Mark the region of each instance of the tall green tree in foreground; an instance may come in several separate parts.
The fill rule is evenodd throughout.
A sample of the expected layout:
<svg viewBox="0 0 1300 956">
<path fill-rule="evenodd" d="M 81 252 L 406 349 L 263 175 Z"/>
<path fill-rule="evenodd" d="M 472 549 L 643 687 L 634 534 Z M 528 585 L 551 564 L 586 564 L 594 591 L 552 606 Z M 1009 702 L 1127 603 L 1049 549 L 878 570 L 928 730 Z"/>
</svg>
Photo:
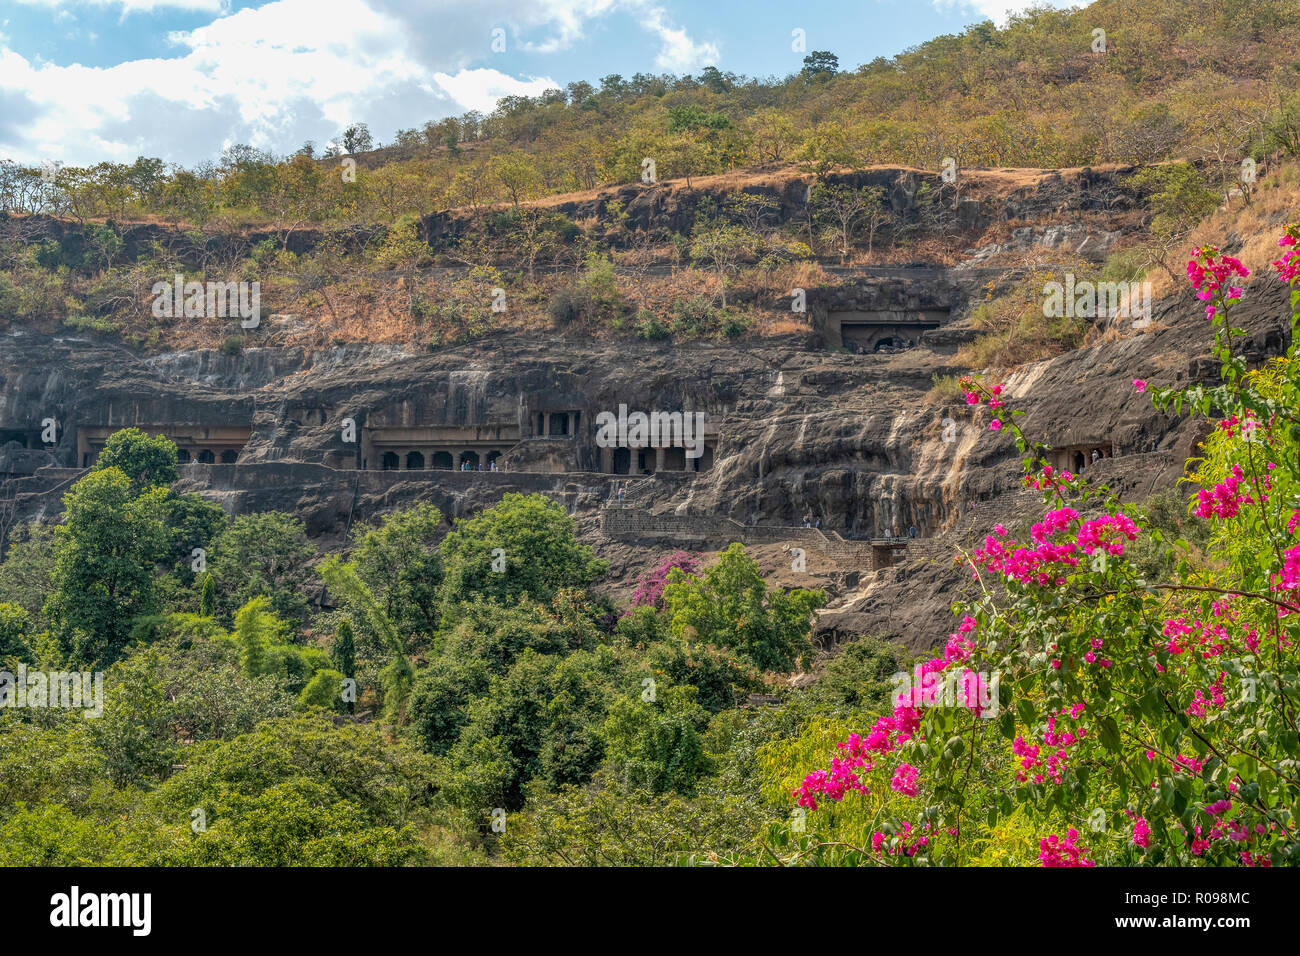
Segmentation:
<svg viewBox="0 0 1300 956">
<path fill-rule="evenodd" d="M 131 479 L 116 467 L 93 472 L 77 482 L 64 498 L 67 521 L 57 532 L 57 555 L 52 591 L 44 610 L 68 662 L 82 667 L 105 666 L 118 659 L 127 644 L 135 617 L 156 613 L 155 563 L 164 539 L 162 524 L 156 517 L 158 501 L 166 492 L 158 488 L 138 498 L 133 495 Z"/>
</svg>

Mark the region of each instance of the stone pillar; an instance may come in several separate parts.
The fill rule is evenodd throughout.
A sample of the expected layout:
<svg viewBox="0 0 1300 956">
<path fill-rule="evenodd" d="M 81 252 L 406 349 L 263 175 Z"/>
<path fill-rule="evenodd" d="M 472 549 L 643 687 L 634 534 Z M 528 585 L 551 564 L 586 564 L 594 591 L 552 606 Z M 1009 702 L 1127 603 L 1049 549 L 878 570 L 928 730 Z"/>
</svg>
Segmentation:
<svg viewBox="0 0 1300 956">
<path fill-rule="evenodd" d="M 610 447 L 602 447 L 600 450 L 600 469 L 602 473 L 609 474 L 613 473 L 613 449 Z"/>
<path fill-rule="evenodd" d="M 657 475 L 665 470 L 665 447 L 657 447 L 655 450 L 655 463 L 654 470 Z"/>
</svg>

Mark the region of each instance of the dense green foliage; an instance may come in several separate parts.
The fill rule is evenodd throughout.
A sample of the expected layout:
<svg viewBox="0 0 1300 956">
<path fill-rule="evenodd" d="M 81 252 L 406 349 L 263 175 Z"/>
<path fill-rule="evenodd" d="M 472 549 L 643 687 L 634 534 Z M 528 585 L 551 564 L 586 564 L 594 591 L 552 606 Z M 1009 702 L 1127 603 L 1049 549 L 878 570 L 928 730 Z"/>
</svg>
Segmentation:
<svg viewBox="0 0 1300 956">
<path fill-rule="evenodd" d="M 508 495 L 497 505 L 448 527 L 438 510 L 421 504 L 358 529 L 349 552 L 319 561 L 296 520 L 275 513 L 226 518 L 197 496 L 176 496 L 164 484 L 175 451 L 134 433 L 112 439 L 116 463 L 91 471 L 68 491 L 65 524 L 16 536 L 0 576 L 0 664 L 102 671 L 102 712 L 36 707 L 0 708 L 0 862 L 180 865 L 387 865 L 508 858 L 520 862 L 669 862 L 704 845 L 731 851 L 784 812 L 760 795 L 748 770 L 760 737 L 745 734 L 767 712 L 743 706 L 809 654 L 809 623 L 819 592 L 767 590 L 755 564 L 737 544 L 706 569 L 678 556 L 662 600 L 620 617 L 588 593 L 606 566 L 575 539 L 573 522 L 561 506 L 538 496 Z M 641 836 L 624 841 L 606 816 L 634 813 Z M 661 839 L 647 829 L 674 812 L 682 816 Z M 186 561 L 192 544 L 208 552 L 203 571 Z M 585 834 L 591 845 L 556 845 L 557 836 Z M 48 581 L 34 581 L 32 567 L 55 568 Z"/>
</svg>

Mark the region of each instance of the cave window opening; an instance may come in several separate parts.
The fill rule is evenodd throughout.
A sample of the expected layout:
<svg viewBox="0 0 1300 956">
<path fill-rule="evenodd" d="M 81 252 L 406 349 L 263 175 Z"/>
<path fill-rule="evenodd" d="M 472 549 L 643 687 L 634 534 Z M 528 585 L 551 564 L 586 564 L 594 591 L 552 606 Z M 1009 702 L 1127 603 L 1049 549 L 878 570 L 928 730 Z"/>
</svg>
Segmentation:
<svg viewBox="0 0 1300 956">
<path fill-rule="evenodd" d="M 221 452 L 220 460 L 222 464 L 233 464 L 237 462 L 238 458 L 238 452 L 232 449 L 228 449 Z"/>
<path fill-rule="evenodd" d="M 394 470 L 398 470 L 400 464 L 400 460 L 397 454 L 393 452 L 385 452 L 382 457 L 381 464 L 384 471 Z"/>
<path fill-rule="evenodd" d="M 198 460 L 200 464 L 211 464 L 215 463 L 216 459 L 214 452 L 209 449 L 204 449 L 199 453 Z"/>
</svg>

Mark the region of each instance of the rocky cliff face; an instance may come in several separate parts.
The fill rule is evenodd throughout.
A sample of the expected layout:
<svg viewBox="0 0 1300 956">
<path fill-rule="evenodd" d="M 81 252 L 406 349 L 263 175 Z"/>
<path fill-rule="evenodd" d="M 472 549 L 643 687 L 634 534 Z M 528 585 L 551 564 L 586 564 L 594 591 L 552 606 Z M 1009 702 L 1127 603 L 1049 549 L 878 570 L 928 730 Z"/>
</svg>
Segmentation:
<svg viewBox="0 0 1300 956">
<path fill-rule="evenodd" d="M 430 354 L 388 346 L 347 346 L 322 350 L 254 348 L 232 356 L 209 350 L 146 356 L 88 339 L 15 329 L 0 335 L 0 538 L 15 521 L 54 519 L 63 493 L 113 429 L 134 426 L 170 435 L 193 460 L 182 467 L 181 488 L 208 494 L 233 513 L 276 508 L 301 515 L 311 533 L 336 543 L 351 524 L 417 500 L 432 501 L 450 517 L 464 516 L 512 491 L 545 493 L 566 505 L 585 537 L 614 563 L 614 587 L 673 546 L 722 547 L 726 531 L 688 534 L 691 516 L 733 520 L 752 532 L 774 581 L 829 587 L 834 601 L 817 626 L 824 643 L 871 632 L 921 649 L 941 640 L 951 626 L 949 607 L 969 578 L 950 556 L 999 520 L 1011 527 L 1041 506 L 1021 489 L 1016 448 L 964 404 L 927 404 L 933 376 L 960 373 L 952 361 L 960 335 L 949 334 L 984 278 L 969 263 L 956 269 L 930 268 L 853 276 L 810 297 L 814 333 L 726 345 L 684 345 L 577 340 L 556 335 L 512 334 Z M 1158 416 L 1130 384 L 1135 377 L 1164 385 L 1214 374 L 1206 362 L 1210 331 L 1194 298 L 1158 302 L 1150 328 L 1020 369 L 1006 383 L 1028 434 L 1066 454 L 1104 447 L 1107 456 L 1088 469 L 1132 500 L 1175 482 L 1201 431 L 1193 421 Z M 1006 192 L 998 216 L 1042 219 L 1009 243 L 1106 242 L 1095 226 L 1067 228 L 1075 211 L 1129 203 L 1111 179 L 1085 172 L 1038 189 Z M 598 417 L 624 406 L 631 411 L 704 413 L 701 457 L 598 442 Z M 792 572 L 781 529 L 789 528 L 789 549 L 808 543 L 799 526 L 811 515 L 823 537 L 859 542 L 917 529 L 900 559 L 882 570 L 861 559 L 866 550 L 835 546 L 809 557 L 809 572 Z M 1285 295 L 1263 281 L 1251 288 L 1241 313 L 1256 359 L 1282 351 L 1289 335 Z M 888 321 L 917 332 L 907 351 L 832 350 L 848 336 L 845 325 Z M 643 515 L 685 520 L 650 525 L 656 533 L 606 535 L 600 513 L 612 502 Z"/>
</svg>

